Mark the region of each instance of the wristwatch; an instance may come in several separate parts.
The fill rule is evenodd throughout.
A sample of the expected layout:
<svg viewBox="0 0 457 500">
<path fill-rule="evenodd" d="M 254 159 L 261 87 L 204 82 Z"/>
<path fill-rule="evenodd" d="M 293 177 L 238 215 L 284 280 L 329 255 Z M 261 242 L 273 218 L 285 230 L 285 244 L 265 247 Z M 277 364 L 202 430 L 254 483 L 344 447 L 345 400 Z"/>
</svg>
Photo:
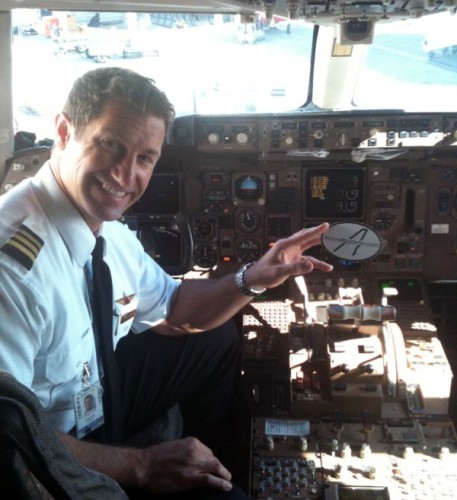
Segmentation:
<svg viewBox="0 0 457 500">
<path fill-rule="evenodd" d="M 235 276 L 235 282 L 237 286 L 241 291 L 245 295 L 254 297 L 259 295 L 265 292 L 266 288 L 261 289 L 257 289 L 249 288 L 246 283 L 244 279 L 244 275 L 247 269 L 252 266 L 255 262 L 250 262 L 243 265 L 237 272 Z"/>
</svg>

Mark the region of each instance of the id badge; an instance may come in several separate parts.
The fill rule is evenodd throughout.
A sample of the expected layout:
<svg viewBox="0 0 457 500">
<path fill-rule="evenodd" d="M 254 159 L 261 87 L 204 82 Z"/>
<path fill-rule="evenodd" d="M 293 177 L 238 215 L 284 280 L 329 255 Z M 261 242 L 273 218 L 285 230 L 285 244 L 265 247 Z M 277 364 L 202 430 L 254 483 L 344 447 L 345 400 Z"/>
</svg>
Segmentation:
<svg viewBox="0 0 457 500">
<path fill-rule="evenodd" d="M 102 399 L 102 394 L 103 390 L 99 381 L 95 383 L 90 385 L 79 392 L 73 395 L 73 403 L 76 421 L 76 434 L 78 439 L 80 439 L 99 427 L 104 423 L 104 419 Z"/>
</svg>

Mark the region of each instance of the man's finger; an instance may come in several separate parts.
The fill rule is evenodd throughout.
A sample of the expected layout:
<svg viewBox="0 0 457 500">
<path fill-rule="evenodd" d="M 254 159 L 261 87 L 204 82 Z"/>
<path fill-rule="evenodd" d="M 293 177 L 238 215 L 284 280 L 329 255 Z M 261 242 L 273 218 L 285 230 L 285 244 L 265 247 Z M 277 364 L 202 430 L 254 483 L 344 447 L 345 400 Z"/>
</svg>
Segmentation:
<svg viewBox="0 0 457 500">
<path fill-rule="evenodd" d="M 232 489 L 232 485 L 230 481 L 224 479 L 210 474 L 202 474 L 198 480 L 198 486 L 211 488 L 223 491 L 229 491 Z"/>
</svg>

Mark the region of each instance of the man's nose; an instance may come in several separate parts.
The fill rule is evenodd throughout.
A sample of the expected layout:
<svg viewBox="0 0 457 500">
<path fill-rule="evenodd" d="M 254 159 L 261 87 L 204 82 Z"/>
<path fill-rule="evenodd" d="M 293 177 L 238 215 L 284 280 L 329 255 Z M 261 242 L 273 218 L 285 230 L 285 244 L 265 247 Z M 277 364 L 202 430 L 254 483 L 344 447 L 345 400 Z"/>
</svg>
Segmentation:
<svg viewBox="0 0 457 500">
<path fill-rule="evenodd" d="M 116 166 L 112 169 L 114 177 L 120 185 L 125 186 L 130 185 L 135 173 L 136 163 L 134 157 L 125 157 L 115 165 Z"/>
</svg>

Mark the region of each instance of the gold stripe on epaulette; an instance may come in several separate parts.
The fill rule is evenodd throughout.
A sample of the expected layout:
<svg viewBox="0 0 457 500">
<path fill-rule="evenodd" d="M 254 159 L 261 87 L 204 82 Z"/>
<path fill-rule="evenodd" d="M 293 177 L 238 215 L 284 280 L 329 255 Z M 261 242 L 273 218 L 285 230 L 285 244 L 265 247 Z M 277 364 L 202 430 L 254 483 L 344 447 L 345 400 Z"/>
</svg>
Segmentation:
<svg viewBox="0 0 457 500">
<path fill-rule="evenodd" d="M 23 244 L 23 246 L 29 250 L 34 256 L 36 258 L 41 248 L 36 240 L 29 239 L 26 234 L 22 233 L 20 231 L 14 235 L 11 239 L 11 241 L 15 241 L 19 244 Z"/>
<path fill-rule="evenodd" d="M 5 243 L 1 250 L 20 263 L 29 270 L 30 270 L 44 244 L 43 240 L 26 226 L 25 225 L 21 225 L 17 232 Z"/>
<path fill-rule="evenodd" d="M 37 255 L 35 254 L 26 247 L 19 242 L 12 238 L 7 243 L 7 245 L 10 245 L 14 247 L 21 252 L 26 256 L 30 258 L 30 260 L 34 261 L 35 260 Z"/>
</svg>

